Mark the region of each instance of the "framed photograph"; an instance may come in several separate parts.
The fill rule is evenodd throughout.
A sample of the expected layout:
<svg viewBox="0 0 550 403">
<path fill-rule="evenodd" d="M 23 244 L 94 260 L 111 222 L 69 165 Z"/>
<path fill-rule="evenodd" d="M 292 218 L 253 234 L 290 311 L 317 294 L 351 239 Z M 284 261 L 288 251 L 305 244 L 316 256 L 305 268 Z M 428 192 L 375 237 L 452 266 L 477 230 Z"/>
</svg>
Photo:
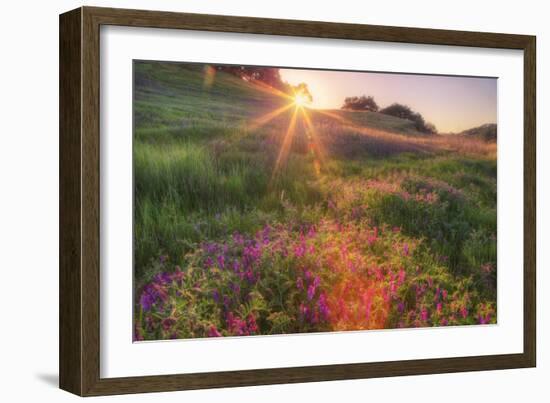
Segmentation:
<svg viewBox="0 0 550 403">
<path fill-rule="evenodd" d="M 535 285 L 535 36 L 83 7 L 60 15 L 60 388 L 82 396 L 532 367 L 536 364 Z"/>
</svg>

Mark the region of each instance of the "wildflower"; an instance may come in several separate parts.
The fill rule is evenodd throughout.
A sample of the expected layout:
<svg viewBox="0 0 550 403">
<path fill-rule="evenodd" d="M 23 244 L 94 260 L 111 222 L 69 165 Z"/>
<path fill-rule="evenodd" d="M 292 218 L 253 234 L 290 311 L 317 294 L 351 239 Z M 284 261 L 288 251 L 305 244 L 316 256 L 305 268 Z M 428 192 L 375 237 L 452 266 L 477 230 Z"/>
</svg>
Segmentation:
<svg viewBox="0 0 550 403">
<path fill-rule="evenodd" d="M 406 274 L 405 269 L 404 271 L 403 267 L 400 267 L 398 275 L 398 285 L 402 285 L 403 284 L 405 280 Z"/>
<path fill-rule="evenodd" d="M 320 280 L 319 276 L 315 276 L 313 283 L 313 285 L 316 289 L 320 284 Z"/>
<path fill-rule="evenodd" d="M 233 242 L 238 245 L 243 245 L 244 243 L 244 238 L 240 233 L 236 232 L 234 232 L 233 235 Z"/>
<path fill-rule="evenodd" d="M 235 295 L 239 295 L 241 290 L 239 284 L 232 282 L 230 282 L 229 287 L 233 292 Z"/>
<path fill-rule="evenodd" d="M 184 278 L 185 274 L 181 269 L 179 265 L 175 267 L 175 271 L 172 275 L 172 280 L 181 285 L 182 282 Z"/>
<path fill-rule="evenodd" d="M 233 263 L 233 272 L 237 274 L 240 272 L 240 264 L 238 260 L 234 260 Z"/>
<path fill-rule="evenodd" d="M 208 269 L 213 266 L 213 261 L 211 257 L 207 257 L 204 262 L 204 266 L 207 270 Z"/>
<path fill-rule="evenodd" d="M 158 283 L 156 284 L 163 285 L 168 284 L 172 282 L 172 277 L 169 273 L 163 272 L 158 274 L 153 278 L 153 282 Z"/>
<path fill-rule="evenodd" d="M 299 308 L 300 317 L 304 320 L 306 320 L 308 318 L 309 314 L 309 309 L 307 306 L 302 303 L 301 303 L 299 307 Z"/>
<path fill-rule="evenodd" d="M 225 308 L 225 309 L 229 309 L 229 308 L 231 304 L 231 298 L 230 300 L 229 296 L 225 295 L 224 297 L 223 295 L 223 304 Z"/>
<path fill-rule="evenodd" d="M 145 290 L 144 290 L 140 298 L 140 304 L 143 311 L 146 312 L 150 310 L 155 301 L 155 299 L 153 295 L 149 292 Z"/>
<path fill-rule="evenodd" d="M 255 318 L 251 313 L 248 317 L 247 323 L 248 327 L 248 332 L 253 334 L 254 333 L 258 332 L 258 328 L 257 323 Z"/>
<path fill-rule="evenodd" d="M 170 330 L 172 326 L 176 323 L 176 320 L 173 318 L 170 317 L 163 319 L 162 322 L 161 322 L 163 330 L 166 331 Z"/>
<path fill-rule="evenodd" d="M 219 247 L 217 244 L 213 243 L 205 243 L 204 245 L 203 243 L 203 248 L 207 254 L 212 255 L 218 252 Z"/>
<path fill-rule="evenodd" d="M 304 284 L 303 286 L 303 281 L 302 277 L 298 277 L 296 281 L 296 285 L 297 289 L 302 290 L 303 290 Z"/>
<path fill-rule="evenodd" d="M 409 254 L 409 246 L 406 242 L 403 246 L 403 252 L 405 256 L 408 256 Z"/>
<path fill-rule="evenodd" d="M 478 320 L 479 324 L 487 324 L 489 323 L 491 318 L 490 313 L 488 313 L 485 315 L 479 314 L 478 316 Z"/>
<path fill-rule="evenodd" d="M 329 310 L 325 293 L 321 293 L 319 297 L 318 304 L 319 311 L 324 320 L 328 318 Z"/>
<path fill-rule="evenodd" d="M 144 312 L 150 311 L 152 307 L 155 303 L 162 303 L 166 301 L 167 297 L 166 291 L 158 284 L 153 282 L 145 286 L 140 297 L 140 303 L 141 307 Z"/>
<path fill-rule="evenodd" d="M 219 268 L 223 270 L 225 267 L 225 256 L 223 255 L 219 255 L 217 258 L 217 260 Z"/>
<path fill-rule="evenodd" d="M 307 296 L 308 300 L 312 300 L 315 294 L 316 288 L 312 283 L 308 288 L 307 291 Z"/>
<path fill-rule="evenodd" d="M 210 337 L 220 337 L 223 335 L 217 330 L 216 326 L 212 325 L 209 329 L 207 334 L 209 338 Z"/>
<path fill-rule="evenodd" d="M 424 306 L 421 311 L 421 320 L 425 322 L 427 321 L 429 317 L 429 313 L 427 309 Z"/>
<path fill-rule="evenodd" d="M 214 289 L 212 293 L 213 300 L 217 303 L 220 301 L 220 295 L 217 289 Z"/>
<path fill-rule="evenodd" d="M 468 309 L 464 306 L 462 306 L 460 310 L 460 315 L 461 313 L 462 318 L 466 318 L 468 315 Z"/>
<path fill-rule="evenodd" d="M 399 313 L 403 313 L 405 309 L 405 306 L 403 302 L 399 302 L 397 306 L 397 309 Z"/>
<path fill-rule="evenodd" d="M 437 287 L 434 294 L 434 302 L 438 302 L 440 297 L 440 289 L 441 288 Z"/>
<path fill-rule="evenodd" d="M 390 284 L 390 293 L 393 295 L 395 295 L 397 291 L 397 284 L 393 281 L 391 281 Z"/>
<path fill-rule="evenodd" d="M 252 270 L 249 269 L 246 273 L 246 278 L 249 283 L 250 284 L 254 284 L 256 281 L 256 277 L 252 271 Z"/>
<path fill-rule="evenodd" d="M 300 258 L 304 256 L 306 252 L 306 248 L 305 243 L 300 243 L 299 245 L 294 248 L 294 253 L 297 258 Z"/>
<path fill-rule="evenodd" d="M 436 311 L 440 314 L 442 311 L 442 303 L 440 302 L 438 303 L 437 303 L 436 307 Z"/>
</svg>

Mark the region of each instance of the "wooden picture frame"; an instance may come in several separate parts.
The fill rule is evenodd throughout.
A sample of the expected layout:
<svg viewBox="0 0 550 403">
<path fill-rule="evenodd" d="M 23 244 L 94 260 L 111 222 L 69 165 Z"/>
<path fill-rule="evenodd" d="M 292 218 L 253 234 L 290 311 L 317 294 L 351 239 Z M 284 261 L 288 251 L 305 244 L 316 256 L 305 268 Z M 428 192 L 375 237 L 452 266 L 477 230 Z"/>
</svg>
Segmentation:
<svg viewBox="0 0 550 403">
<path fill-rule="evenodd" d="M 60 388 L 78 395 L 87 396 L 271 384 L 320 381 L 532 367 L 536 366 L 536 289 L 535 285 L 536 225 L 535 217 L 536 189 L 535 130 L 536 94 L 536 48 L 534 36 L 320 22 L 239 17 L 86 7 L 82 7 L 60 15 L 60 318 Z M 99 110 L 100 30 L 101 25 L 111 25 L 309 37 L 524 50 L 524 56 L 524 291 L 524 306 L 523 353 L 498 355 L 283 368 L 116 378 L 100 378 L 99 258 L 100 234 Z"/>
</svg>

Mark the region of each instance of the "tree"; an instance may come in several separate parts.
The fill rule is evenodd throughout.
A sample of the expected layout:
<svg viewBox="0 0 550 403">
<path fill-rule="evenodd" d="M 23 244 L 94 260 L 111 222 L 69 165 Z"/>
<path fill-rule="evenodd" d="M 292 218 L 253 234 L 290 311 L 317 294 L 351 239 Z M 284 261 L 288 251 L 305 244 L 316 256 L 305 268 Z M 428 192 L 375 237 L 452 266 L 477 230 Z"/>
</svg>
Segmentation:
<svg viewBox="0 0 550 403">
<path fill-rule="evenodd" d="M 401 104 L 397 103 L 393 103 L 393 104 L 382 109 L 380 113 L 396 117 L 413 121 L 414 119 L 414 113 L 411 108 L 406 105 Z"/>
<path fill-rule="evenodd" d="M 380 109 L 372 96 L 366 96 L 364 95 L 360 97 L 355 96 L 353 97 L 349 97 L 345 98 L 344 103 L 341 109 L 345 110 L 368 111 L 376 112 Z"/>
<path fill-rule="evenodd" d="M 431 123 L 426 122 L 421 114 L 412 110 L 409 106 L 397 103 L 393 104 L 380 110 L 380 113 L 408 120 L 413 122 L 416 129 L 420 132 L 428 134 L 433 134 L 437 133 L 436 127 Z"/>
<path fill-rule="evenodd" d="M 309 103 L 313 102 L 313 98 L 311 92 L 310 92 L 307 84 L 302 82 L 294 86 L 290 86 L 294 94 L 299 94 L 307 99 Z"/>
<path fill-rule="evenodd" d="M 279 68 L 263 67 L 233 66 L 219 65 L 215 69 L 237 76 L 248 81 L 258 81 L 268 85 L 274 88 L 288 93 L 290 89 L 288 84 L 281 79 Z"/>
</svg>

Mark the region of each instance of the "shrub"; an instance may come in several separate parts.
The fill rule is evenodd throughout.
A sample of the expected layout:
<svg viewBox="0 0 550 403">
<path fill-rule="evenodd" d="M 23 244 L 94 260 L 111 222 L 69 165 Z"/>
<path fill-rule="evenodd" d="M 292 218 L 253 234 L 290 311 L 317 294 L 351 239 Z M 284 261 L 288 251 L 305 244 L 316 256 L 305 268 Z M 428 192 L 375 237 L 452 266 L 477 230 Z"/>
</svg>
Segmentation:
<svg viewBox="0 0 550 403">
<path fill-rule="evenodd" d="M 356 110 L 377 112 L 379 109 L 379 107 L 372 96 L 368 96 L 364 96 L 359 97 L 355 96 L 353 97 L 349 97 L 345 98 L 344 103 L 341 109 L 346 110 Z"/>
<path fill-rule="evenodd" d="M 409 120 L 415 123 L 415 128 L 420 132 L 428 134 L 433 134 L 437 133 L 436 127 L 431 123 L 426 122 L 421 114 L 412 110 L 409 106 L 397 103 L 393 104 L 380 110 L 380 113 L 396 117 L 403 119 Z"/>
</svg>

